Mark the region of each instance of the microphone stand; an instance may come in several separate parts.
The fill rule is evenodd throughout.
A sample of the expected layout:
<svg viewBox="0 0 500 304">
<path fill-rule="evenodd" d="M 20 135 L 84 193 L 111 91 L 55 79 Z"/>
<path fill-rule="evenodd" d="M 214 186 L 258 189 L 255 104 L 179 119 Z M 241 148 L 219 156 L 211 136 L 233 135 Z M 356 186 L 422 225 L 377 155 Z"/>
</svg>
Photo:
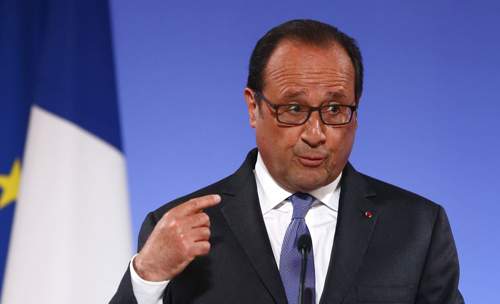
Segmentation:
<svg viewBox="0 0 500 304">
<path fill-rule="evenodd" d="M 297 242 L 297 248 L 301 255 L 302 259 L 301 273 L 300 277 L 299 296 L 298 303 L 301 304 L 304 302 L 304 289 L 306 272 L 307 262 L 307 256 L 311 250 L 312 246 L 312 242 L 311 238 L 309 234 L 304 234 L 299 237 L 299 238 Z"/>
<path fill-rule="evenodd" d="M 302 247 L 300 251 L 302 256 L 302 263 L 300 279 L 299 298 L 298 304 L 303 304 L 304 292 L 305 278 L 307 262 L 307 250 L 304 245 L 304 247 Z"/>
</svg>

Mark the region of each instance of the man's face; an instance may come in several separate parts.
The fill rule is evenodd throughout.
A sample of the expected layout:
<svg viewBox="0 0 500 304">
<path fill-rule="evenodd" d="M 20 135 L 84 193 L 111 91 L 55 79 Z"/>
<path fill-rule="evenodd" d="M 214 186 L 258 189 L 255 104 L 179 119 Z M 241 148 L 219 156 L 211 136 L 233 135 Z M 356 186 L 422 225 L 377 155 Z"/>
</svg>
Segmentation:
<svg viewBox="0 0 500 304">
<path fill-rule="evenodd" d="M 246 87 L 245 93 L 250 119 L 250 125 L 255 128 L 257 145 L 263 160 L 269 172 L 281 187 L 291 192 L 309 192 L 333 182 L 339 175 L 346 164 L 352 148 L 357 127 L 357 121 L 355 115 L 349 124 L 338 126 L 327 126 L 321 122 L 318 112 L 314 112 L 304 125 L 292 126 L 279 123 L 276 119 L 274 110 L 262 100 L 262 115 L 256 104 L 254 91 Z M 272 104 L 295 103 L 316 107 L 333 103 L 355 105 L 354 83 L 355 79 L 355 72 L 349 57 L 343 48 L 334 43 L 328 48 L 305 45 L 295 41 L 285 40 L 280 43 L 270 58 L 264 73 L 265 86 L 262 93 Z"/>
</svg>

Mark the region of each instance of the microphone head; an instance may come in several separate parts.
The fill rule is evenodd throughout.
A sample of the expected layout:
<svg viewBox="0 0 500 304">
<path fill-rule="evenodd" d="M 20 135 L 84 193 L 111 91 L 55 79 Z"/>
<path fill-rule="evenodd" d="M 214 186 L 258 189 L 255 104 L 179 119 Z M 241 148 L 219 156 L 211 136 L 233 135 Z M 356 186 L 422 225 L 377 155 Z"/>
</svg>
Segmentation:
<svg viewBox="0 0 500 304">
<path fill-rule="evenodd" d="M 302 248 L 303 250 L 304 248 L 307 255 L 310 251 L 312 247 L 312 241 L 310 235 L 306 234 L 304 234 L 300 236 L 297 242 L 297 248 L 299 252 L 302 252 Z"/>
</svg>

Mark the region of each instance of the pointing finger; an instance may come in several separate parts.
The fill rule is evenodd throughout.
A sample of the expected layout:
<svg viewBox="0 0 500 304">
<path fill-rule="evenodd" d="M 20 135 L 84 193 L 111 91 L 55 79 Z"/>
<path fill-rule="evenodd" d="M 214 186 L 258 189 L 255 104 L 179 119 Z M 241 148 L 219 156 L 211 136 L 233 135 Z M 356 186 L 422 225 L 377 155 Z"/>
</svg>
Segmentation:
<svg viewBox="0 0 500 304">
<path fill-rule="evenodd" d="M 219 195 L 208 195 L 201 197 L 192 199 L 176 207 L 177 208 L 179 208 L 179 213 L 183 215 L 190 215 L 195 214 L 202 211 L 202 210 L 215 205 L 219 203 L 221 199 Z"/>
</svg>

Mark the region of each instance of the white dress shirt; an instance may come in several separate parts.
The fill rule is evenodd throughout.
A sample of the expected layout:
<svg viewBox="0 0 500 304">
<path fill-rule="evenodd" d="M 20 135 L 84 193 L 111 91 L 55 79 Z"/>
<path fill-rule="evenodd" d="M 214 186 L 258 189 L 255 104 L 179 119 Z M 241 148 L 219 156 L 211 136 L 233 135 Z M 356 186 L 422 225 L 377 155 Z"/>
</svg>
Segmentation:
<svg viewBox="0 0 500 304">
<path fill-rule="evenodd" d="M 311 235 L 313 247 L 315 270 L 315 278 L 316 304 L 320 299 L 323 291 L 329 264 L 337 222 L 340 190 L 341 173 L 336 180 L 325 186 L 309 193 L 316 198 L 305 217 L 305 220 Z M 254 172 L 261 209 L 276 263 L 279 267 L 281 248 L 287 228 L 291 221 L 293 210 L 292 202 L 287 199 L 293 194 L 281 188 L 267 171 L 259 152 Z M 139 304 L 161 304 L 163 293 L 169 281 L 157 282 L 148 282 L 139 277 L 133 267 L 133 258 L 130 267 L 131 277 L 134 294 Z"/>
</svg>

